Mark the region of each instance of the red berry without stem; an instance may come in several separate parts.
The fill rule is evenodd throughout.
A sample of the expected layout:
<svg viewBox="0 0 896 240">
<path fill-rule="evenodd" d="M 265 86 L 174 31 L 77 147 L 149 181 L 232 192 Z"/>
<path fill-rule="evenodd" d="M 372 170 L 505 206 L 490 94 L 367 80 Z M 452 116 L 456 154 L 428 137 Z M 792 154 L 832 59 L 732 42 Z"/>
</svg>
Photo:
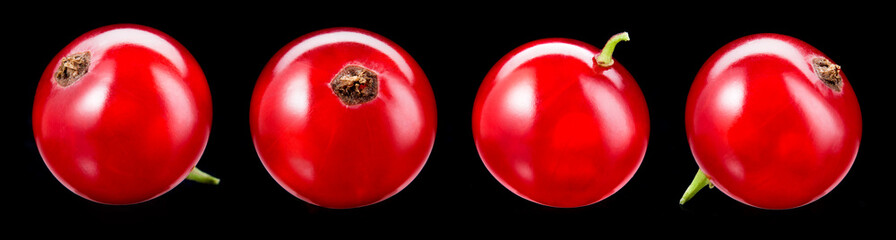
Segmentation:
<svg viewBox="0 0 896 240">
<path fill-rule="evenodd" d="M 355 28 L 333 28 L 310 33 L 290 43 L 274 56 L 259 77 L 251 102 L 250 121 L 253 140 L 260 159 L 270 174 L 283 188 L 304 201 L 328 208 L 353 208 L 373 204 L 391 197 L 410 183 L 422 169 L 433 146 L 436 129 L 436 107 L 432 90 L 424 73 L 410 55 L 394 43 L 375 33 Z"/>
</svg>

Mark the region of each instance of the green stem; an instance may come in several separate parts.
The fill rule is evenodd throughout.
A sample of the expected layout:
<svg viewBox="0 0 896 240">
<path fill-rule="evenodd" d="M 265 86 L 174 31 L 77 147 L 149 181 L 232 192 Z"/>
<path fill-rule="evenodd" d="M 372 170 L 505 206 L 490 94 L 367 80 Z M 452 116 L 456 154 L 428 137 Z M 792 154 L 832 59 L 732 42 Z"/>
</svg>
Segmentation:
<svg viewBox="0 0 896 240">
<path fill-rule="evenodd" d="M 679 204 L 682 205 L 692 198 L 699 191 L 704 187 L 708 185 L 711 189 L 714 187 L 707 176 L 701 171 L 703 170 L 698 170 L 698 171 L 692 182 L 685 192 L 681 199 L 680 198 Z"/>
<path fill-rule="evenodd" d="M 611 67 L 614 63 L 612 56 L 616 46 L 620 41 L 630 41 L 629 33 L 623 32 L 612 36 L 601 51 L 601 53 L 594 57 L 599 66 L 604 67 Z"/>
<path fill-rule="evenodd" d="M 191 170 L 191 171 L 187 177 L 188 180 L 191 180 L 200 183 L 206 184 L 217 185 L 220 183 L 220 179 L 219 179 L 208 174 L 202 171 L 195 167 Z"/>
</svg>

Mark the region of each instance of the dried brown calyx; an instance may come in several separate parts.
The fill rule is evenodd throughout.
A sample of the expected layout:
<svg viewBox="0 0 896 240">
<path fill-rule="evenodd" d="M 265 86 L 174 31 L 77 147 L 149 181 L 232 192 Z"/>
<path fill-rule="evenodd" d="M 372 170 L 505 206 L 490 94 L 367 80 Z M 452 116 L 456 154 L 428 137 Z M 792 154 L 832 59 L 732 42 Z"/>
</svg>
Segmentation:
<svg viewBox="0 0 896 240">
<path fill-rule="evenodd" d="M 843 82 L 840 73 L 840 66 L 836 64 L 825 58 L 820 58 L 820 57 L 812 60 L 813 67 L 816 74 L 828 87 L 838 92 L 842 89 Z"/>
<path fill-rule="evenodd" d="M 378 75 L 370 69 L 355 65 L 346 65 L 331 81 L 330 86 L 336 96 L 346 105 L 355 105 L 365 103 L 375 99 L 378 93 Z"/>
<path fill-rule="evenodd" d="M 59 85 L 65 87 L 71 85 L 87 73 L 87 70 L 90 66 L 90 52 L 79 52 L 64 57 L 59 65 L 59 69 L 56 69 L 56 73 L 54 74 L 54 78 Z"/>
<path fill-rule="evenodd" d="M 54 75 L 54 80 L 60 85 L 64 87 L 68 86 L 79 80 L 83 75 L 87 73 L 90 63 L 90 52 L 83 52 L 75 53 L 62 58 L 61 63 Z"/>
</svg>

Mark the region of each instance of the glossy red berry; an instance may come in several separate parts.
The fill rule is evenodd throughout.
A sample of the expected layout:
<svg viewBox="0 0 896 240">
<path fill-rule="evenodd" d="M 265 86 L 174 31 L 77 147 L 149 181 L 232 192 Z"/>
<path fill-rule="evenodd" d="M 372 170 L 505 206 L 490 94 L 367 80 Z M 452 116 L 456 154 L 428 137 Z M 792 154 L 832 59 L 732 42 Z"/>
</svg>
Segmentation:
<svg viewBox="0 0 896 240">
<path fill-rule="evenodd" d="M 579 41 L 558 38 L 533 41 L 510 52 L 496 64 L 484 79 L 477 95 L 473 111 L 473 134 L 477 148 L 485 166 L 500 183 L 519 196 L 540 204 L 556 207 L 580 207 L 598 202 L 616 192 L 632 177 L 640 165 L 646 150 L 649 132 L 649 122 L 647 106 L 640 88 L 626 69 L 610 57 L 612 50 L 619 41 L 628 39 L 628 33 L 615 35 L 603 50 Z"/>
<path fill-rule="evenodd" d="M 846 175 L 855 159 L 861 138 L 862 122 L 858 101 L 852 87 L 838 65 L 817 49 L 798 39 L 778 34 L 755 34 L 738 39 L 721 48 L 706 61 L 693 82 L 688 98 L 686 112 L 686 129 L 692 152 L 701 170 L 681 202 L 686 202 L 701 186 L 711 183 L 732 198 L 749 205 L 766 209 L 787 209 L 799 207 L 817 200 L 832 190 Z"/>
<path fill-rule="evenodd" d="M 373 204 L 393 196 L 410 183 L 422 169 L 433 146 L 436 129 L 436 106 L 432 90 L 424 73 L 411 56 L 396 44 L 375 33 L 355 28 L 331 28 L 307 34 L 288 44 L 272 58 L 259 77 L 251 102 L 250 121 L 253 140 L 259 157 L 270 174 L 283 188 L 304 201 L 328 208 L 353 208 Z"/>
<path fill-rule="evenodd" d="M 56 178 L 71 191 L 93 201 L 109 204 L 131 204 L 150 200 L 170 190 L 187 177 L 200 159 L 209 137 L 212 113 L 210 92 L 204 75 L 196 61 L 185 48 L 168 35 L 148 27 L 136 25 L 111 25 L 85 33 L 67 46 L 49 63 L 40 80 L 34 102 L 32 120 L 35 139 L 44 162 Z M 217 182 L 207 176 L 205 180 Z"/>
</svg>

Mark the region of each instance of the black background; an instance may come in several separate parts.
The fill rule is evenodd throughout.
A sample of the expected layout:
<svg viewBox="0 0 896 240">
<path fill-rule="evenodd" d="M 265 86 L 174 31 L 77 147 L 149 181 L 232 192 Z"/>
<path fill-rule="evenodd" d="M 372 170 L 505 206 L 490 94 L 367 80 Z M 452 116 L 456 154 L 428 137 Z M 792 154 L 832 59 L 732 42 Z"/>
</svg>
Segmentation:
<svg viewBox="0 0 896 240">
<path fill-rule="evenodd" d="M 469 229 L 488 229 L 515 233 L 534 231 L 585 233 L 595 237 L 622 229 L 641 229 L 636 235 L 650 234 L 650 229 L 729 229 L 739 232 L 773 229 L 867 232 L 893 223 L 889 204 L 892 181 L 888 173 L 893 158 L 886 151 L 892 146 L 890 122 L 886 114 L 893 108 L 889 90 L 893 75 L 887 61 L 892 55 L 886 31 L 880 31 L 894 22 L 875 6 L 780 6 L 767 3 L 728 6 L 631 4 L 624 6 L 552 2 L 553 6 L 478 6 L 441 3 L 385 6 L 368 3 L 319 6 L 261 4 L 250 6 L 122 6 L 113 8 L 89 6 L 46 6 L 9 10 L 22 13 L 16 18 L 4 19 L 6 55 L 6 105 L 13 113 L 5 116 L 13 154 L 5 160 L 4 219 L 13 219 L 13 226 L 90 226 L 98 229 L 111 226 L 142 229 L 197 228 L 219 231 L 243 229 L 303 233 L 337 229 L 336 234 L 356 234 L 354 226 L 385 235 L 408 233 L 401 229 L 423 227 L 436 230 L 430 235 L 475 233 Z M 375 32 L 397 43 L 414 57 L 431 81 L 438 108 L 438 128 L 433 152 L 421 173 L 407 188 L 383 202 L 362 208 L 343 210 L 324 209 L 305 203 L 286 192 L 269 176 L 255 153 L 248 126 L 249 101 L 258 75 L 272 55 L 292 40 L 315 30 L 340 26 L 357 27 Z M 202 66 L 212 93 L 214 115 L 210 140 L 198 166 L 223 180 L 217 187 L 186 182 L 152 201 L 128 206 L 109 206 L 88 201 L 67 190 L 49 173 L 36 148 L 31 130 L 31 106 L 40 75 L 54 55 L 76 37 L 95 28 L 116 23 L 136 23 L 159 29 L 182 43 Z M 842 66 L 859 99 L 863 116 L 863 138 L 855 164 L 840 185 L 820 200 L 797 209 L 776 211 L 758 209 L 739 203 L 715 189 L 705 189 L 684 207 L 676 203 L 696 171 L 684 130 L 684 108 L 690 84 L 703 62 L 718 48 L 737 38 L 762 31 L 785 34 L 807 41 Z M 570 209 L 551 208 L 523 200 L 500 185 L 482 165 L 471 136 L 472 105 L 480 83 L 493 64 L 511 50 L 527 42 L 548 37 L 572 38 L 601 47 L 612 34 L 628 30 L 633 41 L 620 43 L 614 56 L 635 78 L 644 93 L 650 111 L 651 131 L 646 157 L 631 181 L 611 197 L 592 205 Z M 679 235 L 686 230 L 665 231 Z"/>
</svg>

